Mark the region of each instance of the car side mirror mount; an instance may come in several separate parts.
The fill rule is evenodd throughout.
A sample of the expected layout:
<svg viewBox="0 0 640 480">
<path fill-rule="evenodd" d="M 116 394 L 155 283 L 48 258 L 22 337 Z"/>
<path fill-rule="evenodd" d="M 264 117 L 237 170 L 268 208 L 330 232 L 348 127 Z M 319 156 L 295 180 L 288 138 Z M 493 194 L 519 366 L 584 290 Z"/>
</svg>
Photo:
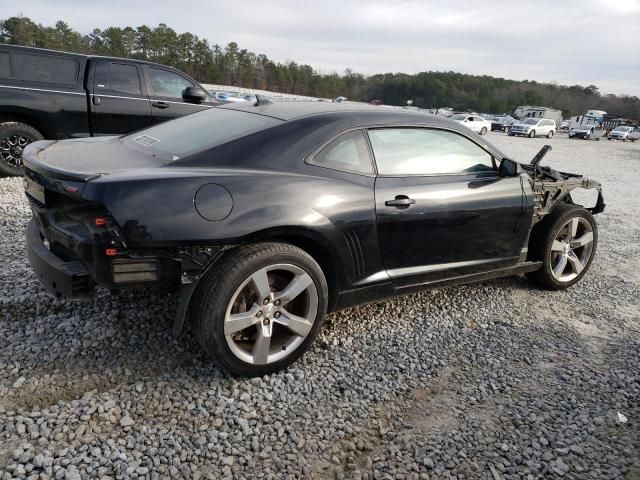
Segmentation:
<svg viewBox="0 0 640 480">
<path fill-rule="evenodd" d="M 517 162 L 508 158 L 503 158 L 500 164 L 498 169 L 498 173 L 500 177 L 515 177 L 519 175 L 522 171 L 521 165 Z"/>
<path fill-rule="evenodd" d="M 182 94 L 183 99 L 187 101 L 197 102 L 199 103 L 206 100 L 207 98 L 206 94 L 201 88 L 197 87 L 190 86 L 190 87 L 185 88 Z"/>
</svg>

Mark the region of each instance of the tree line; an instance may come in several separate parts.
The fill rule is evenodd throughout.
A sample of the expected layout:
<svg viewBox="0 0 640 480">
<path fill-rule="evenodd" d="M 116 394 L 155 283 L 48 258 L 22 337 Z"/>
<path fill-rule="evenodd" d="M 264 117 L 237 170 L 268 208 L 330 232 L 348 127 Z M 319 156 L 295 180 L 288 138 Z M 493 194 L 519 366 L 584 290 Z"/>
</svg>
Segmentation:
<svg viewBox="0 0 640 480">
<path fill-rule="evenodd" d="M 636 96 L 601 94 L 595 85 L 584 86 L 578 85 L 569 86 L 525 80 L 521 81 L 451 72 L 427 71 L 415 74 L 387 73 L 367 76 L 348 70 L 340 74 L 335 73 L 323 74 L 306 65 L 291 61 L 276 62 L 263 55 L 240 48 L 234 41 L 222 46 L 188 32 L 179 33 L 162 23 L 153 28 L 145 25 L 135 27 L 96 29 L 86 36 L 74 30 L 65 21 L 59 21 L 52 27 L 33 22 L 27 17 L 18 16 L 0 20 L 0 42 L 74 52 L 134 58 L 152 61 L 178 68 L 204 83 L 211 83 L 311 96 L 333 98 L 341 95 L 357 101 L 379 100 L 388 105 L 405 105 L 408 100 L 413 100 L 413 105 L 422 108 L 452 107 L 457 110 L 470 110 L 499 113 L 511 112 L 519 105 L 542 105 L 562 110 L 565 117 L 582 114 L 588 109 L 599 109 L 627 118 L 640 119 L 640 99 Z"/>
</svg>

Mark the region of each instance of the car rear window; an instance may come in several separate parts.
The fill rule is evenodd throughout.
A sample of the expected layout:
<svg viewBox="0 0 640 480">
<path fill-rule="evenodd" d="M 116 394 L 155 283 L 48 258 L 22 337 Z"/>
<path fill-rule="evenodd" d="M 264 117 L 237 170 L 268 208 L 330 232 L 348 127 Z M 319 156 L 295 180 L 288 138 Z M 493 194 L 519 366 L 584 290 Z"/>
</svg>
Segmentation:
<svg viewBox="0 0 640 480">
<path fill-rule="evenodd" d="M 78 64 L 74 59 L 56 56 L 16 53 L 12 53 L 13 77 L 22 80 L 60 84 L 76 84 L 78 73 Z"/>
<path fill-rule="evenodd" d="M 214 107 L 209 110 L 189 115 L 142 130 L 130 135 L 122 137 L 125 144 L 153 155 L 160 154 L 175 160 L 203 151 L 280 124 L 282 121 L 268 116 L 228 109 Z"/>
</svg>

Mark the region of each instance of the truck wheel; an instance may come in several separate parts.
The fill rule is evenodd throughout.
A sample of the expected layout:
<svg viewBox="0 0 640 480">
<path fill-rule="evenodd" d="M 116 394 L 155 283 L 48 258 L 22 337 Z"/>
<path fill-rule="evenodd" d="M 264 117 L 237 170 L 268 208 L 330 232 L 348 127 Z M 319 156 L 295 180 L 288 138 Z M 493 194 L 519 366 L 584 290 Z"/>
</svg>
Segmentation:
<svg viewBox="0 0 640 480">
<path fill-rule="evenodd" d="M 22 159 L 22 153 L 25 147 L 32 142 L 44 139 L 41 133 L 29 125 L 19 122 L 6 122 L 0 124 L 0 171 L 8 175 L 19 176 L 23 174 Z"/>
<path fill-rule="evenodd" d="M 598 235 L 597 225 L 592 214 L 585 209 L 576 205 L 560 204 L 538 224 L 534 228 L 530 244 L 530 259 L 544 262 L 540 270 L 527 274 L 529 278 L 542 287 L 553 290 L 559 290 L 566 289 L 580 280 L 590 267 L 597 247 Z"/>
<path fill-rule="evenodd" d="M 198 286 L 193 311 L 194 330 L 203 349 L 215 358 L 232 374 L 238 376 L 262 376 L 289 366 L 307 350 L 317 335 L 322 325 L 327 307 L 327 284 L 322 270 L 312 257 L 297 247 L 282 243 L 264 243 L 236 248 L 232 251 L 203 279 L 202 284 Z"/>
<path fill-rule="evenodd" d="M 535 130 L 532 130 L 529 134 L 529 136 L 528 134 L 529 138 L 535 138 L 536 134 Z"/>
</svg>

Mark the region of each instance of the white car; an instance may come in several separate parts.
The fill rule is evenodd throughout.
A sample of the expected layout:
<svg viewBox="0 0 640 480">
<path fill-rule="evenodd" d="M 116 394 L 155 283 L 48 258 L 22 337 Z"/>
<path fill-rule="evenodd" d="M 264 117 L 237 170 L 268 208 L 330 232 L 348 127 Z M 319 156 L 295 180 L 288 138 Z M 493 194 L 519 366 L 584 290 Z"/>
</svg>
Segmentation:
<svg viewBox="0 0 640 480">
<path fill-rule="evenodd" d="M 636 142 L 634 141 L 640 140 L 640 128 L 635 128 L 630 134 L 629 132 L 628 139 L 632 142 Z"/>
<path fill-rule="evenodd" d="M 609 132 L 607 136 L 608 140 L 621 140 L 626 141 L 629 139 L 629 135 L 634 131 L 633 127 L 627 126 L 618 126 Z"/>
<path fill-rule="evenodd" d="M 457 114 L 450 117 L 450 119 L 454 120 L 464 125 L 473 131 L 481 135 L 485 135 L 489 131 L 491 130 L 491 121 L 488 120 L 478 115 L 466 114 Z"/>
<path fill-rule="evenodd" d="M 526 136 L 533 138 L 537 136 L 544 136 L 551 139 L 557 130 L 555 121 L 550 119 L 538 118 L 529 117 L 512 125 L 509 131 L 509 136 L 519 135 Z"/>
</svg>

